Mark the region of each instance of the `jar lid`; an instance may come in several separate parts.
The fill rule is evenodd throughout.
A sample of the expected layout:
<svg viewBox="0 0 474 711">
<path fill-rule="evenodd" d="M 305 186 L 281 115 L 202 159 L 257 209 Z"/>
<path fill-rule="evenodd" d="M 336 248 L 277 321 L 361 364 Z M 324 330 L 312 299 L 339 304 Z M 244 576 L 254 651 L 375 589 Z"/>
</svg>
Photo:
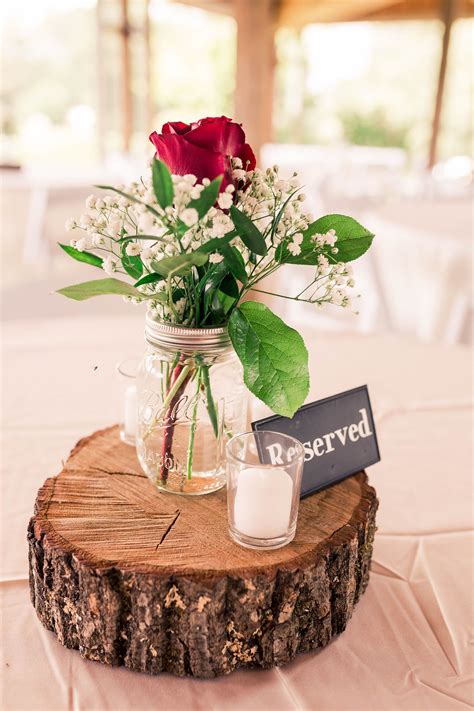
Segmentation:
<svg viewBox="0 0 474 711">
<path fill-rule="evenodd" d="M 159 321 L 148 311 L 146 315 L 145 326 L 145 339 L 152 345 L 169 347 L 187 352 L 205 351 L 207 353 L 220 353 L 232 347 L 227 327 L 201 328 L 194 328 L 181 325 L 177 326 Z"/>
</svg>

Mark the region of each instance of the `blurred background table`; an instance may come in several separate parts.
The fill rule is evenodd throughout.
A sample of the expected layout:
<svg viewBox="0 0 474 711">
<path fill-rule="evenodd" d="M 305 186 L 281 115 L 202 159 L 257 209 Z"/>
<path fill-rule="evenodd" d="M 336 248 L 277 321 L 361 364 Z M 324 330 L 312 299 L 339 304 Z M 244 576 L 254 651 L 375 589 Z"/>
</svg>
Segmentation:
<svg viewBox="0 0 474 711">
<path fill-rule="evenodd" d="M 471 423 L 470 360 L 468 348 L 417 344 L 405 337 L 326 333 L 306 328 L 303 333 L 310 352 L 313 400 L 365 383 L 369 384 L 383 460 L 368 472 L 381 500 L 370 584 L 344 634 L 319 653 L 308 653 L 282 669 L 239 673 L 209 681 L 145 676 L 84 661 L 77 653 L 61 647 L 56 638 L 41 626 L 30 603 L 27 576 L 26 528 L 37 489 L 47 477 L 55 474 L 79 437 L 118 420 L 118 391 L 114 366 L 118 359 L 141 352 L 144 314 L 140 309 L 127 318 L 79 316 L 79 307 L 69 306 L 70 318 L 11 322 L 4 326 L 5 366 L 3 421 L 4 494 L 2 501 L 2 564 L 0 590 L 2 597 L 5 689 L 3 703 L 7 709 L 220 709 L 361 709 L 463 709 L 472 701 L 469 685 L 472 603 L 471 599 L 472 511 L 469 440 Z M 267 411 L 254 402 L 254 417 Z"/>
</svg>

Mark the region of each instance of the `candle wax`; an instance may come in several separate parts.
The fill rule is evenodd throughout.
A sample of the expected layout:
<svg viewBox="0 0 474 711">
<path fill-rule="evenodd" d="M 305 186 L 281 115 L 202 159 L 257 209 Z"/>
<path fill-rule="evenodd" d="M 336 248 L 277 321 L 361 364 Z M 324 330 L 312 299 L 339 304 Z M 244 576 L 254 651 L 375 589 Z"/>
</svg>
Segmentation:
<svg viewBox="0 0 474 711">
<path fill-rule="evenodd" d="M 257 538 L 273 538 L 287 534 L 290 519 L 293 489 L 292 479 L 284 469 L 278 468 L 267 469 L 261 468 L 248 468 L 240 471 L 238 477 L 236 494 L 234 504 L 234 520 L 235 528 L 242 534 Z"/>
<path fill-rule="evenodd" d="M 125 391 L 124 406 L 124 432 L 126 436 L 135 437 L 136 433 L 137 419 L 137 394 L 135 385 L 129 385 Z"/>
</svg>

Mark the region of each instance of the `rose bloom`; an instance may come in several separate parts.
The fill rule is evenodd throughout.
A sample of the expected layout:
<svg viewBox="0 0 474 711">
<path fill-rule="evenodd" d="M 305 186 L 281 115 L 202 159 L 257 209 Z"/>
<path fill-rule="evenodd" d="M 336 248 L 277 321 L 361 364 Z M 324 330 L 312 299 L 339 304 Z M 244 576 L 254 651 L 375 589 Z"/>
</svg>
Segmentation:
<svg viewBox="0 0 474 711">
<path fill-rule="evenodd" d="M 156 157 L 163 161 L 174 175 L 194 174 L 201 183 L 204 177 L 211 180 L 223 174 L 221 192 L 232 182 L 232 168 L 230 158 L 240 158 L 245 170 L 254 170 L 256 163 L 254 153 L 245 139 L 245 134 L 241 125 L 224 116 L 219 117 L 205 118 L 191 124 L 180 122 L 170 122 L 163 125 L 161 135 L 154 131 L 149 137 L 156 150 Z"/>
</svg>

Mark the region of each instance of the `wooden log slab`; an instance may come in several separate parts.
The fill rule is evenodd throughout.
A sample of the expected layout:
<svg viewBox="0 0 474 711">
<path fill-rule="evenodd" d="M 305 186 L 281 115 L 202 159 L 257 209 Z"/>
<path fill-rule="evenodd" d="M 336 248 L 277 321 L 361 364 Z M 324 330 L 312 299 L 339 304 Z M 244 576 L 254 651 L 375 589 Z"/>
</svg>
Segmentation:
<svg viewBox="0 0 474 711">
<path fill-rule="evenodd" d="M 301 652 L 324 646 L 345 628 L 357 601 L 367 586 L 378 501 L 364 471 L 301 501 L 296 537 L 290 545 L 274 551 L 253 551 L 233 544 L 227 532 L 226 490 L 200 497 L 186 497 L 160 493 L 141 472 L 134 449 L 120 442 L 116 426 L 93 434 L 77 443 L 59 476 L 48 479 L 39 491 L 29 529 L 31 599 L 40 620 L 65 646 L 78 650 L 83 657 L 111 665 L 123 665 L 131 669 L 155 674 L 165 671 L 181 676 L 212 677 L 243 667 L 270 667 L 285 664 Z"/>
</svg>

